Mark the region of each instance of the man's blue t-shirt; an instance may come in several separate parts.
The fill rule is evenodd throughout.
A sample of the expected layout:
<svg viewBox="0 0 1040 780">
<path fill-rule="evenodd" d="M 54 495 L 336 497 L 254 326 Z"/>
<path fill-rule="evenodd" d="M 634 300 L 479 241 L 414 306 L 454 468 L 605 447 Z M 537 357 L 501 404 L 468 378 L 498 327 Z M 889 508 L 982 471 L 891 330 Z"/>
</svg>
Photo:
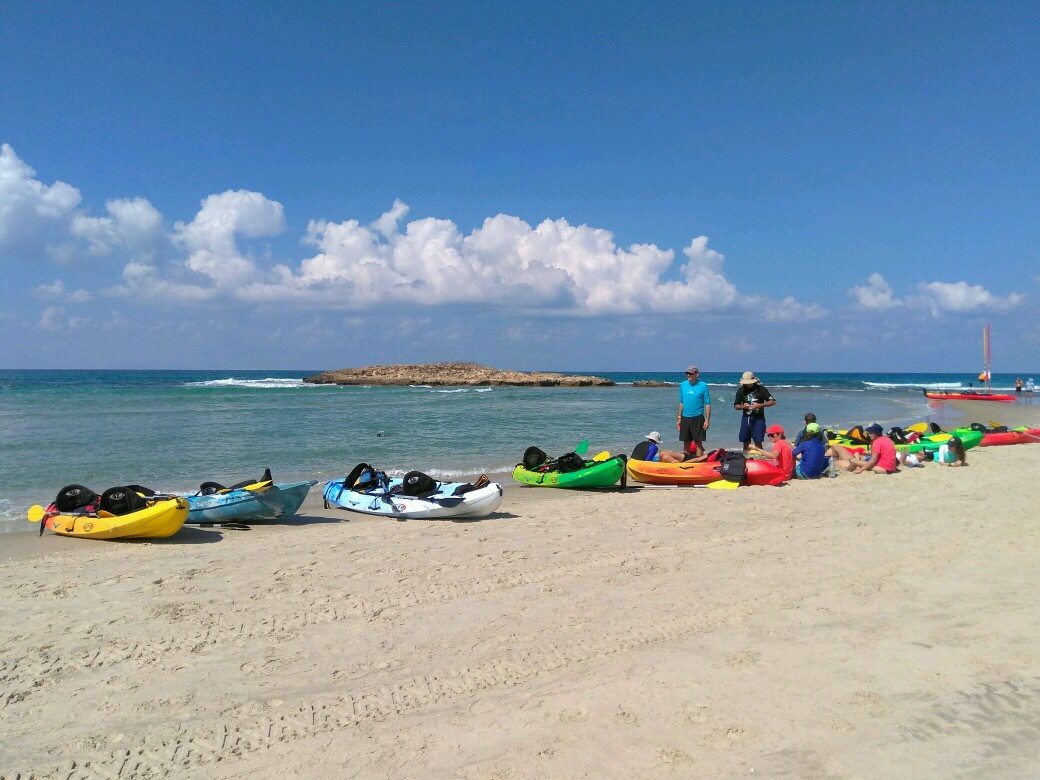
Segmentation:
<svg viewBox="0 0 1040 780">
<path fill-rule="evenodd" d="M 683 406 L 682 417 L 696 417 L 705 413 L 704 407 L 711 404 L 709 392 L 707 384 L 701 380 L 691 384 L 690 380 L 684 380 L 680 385 L 680 401 Z"/>
<path fill-rule="evenodd" d="M 825 447 L 818 439 L 811 437 L 802 441 L 793 451 L 796 457 L 801 453 L 801 471 L 808 478 L 815 478 L 821 475 L 826 467 Z"/>
</svg>

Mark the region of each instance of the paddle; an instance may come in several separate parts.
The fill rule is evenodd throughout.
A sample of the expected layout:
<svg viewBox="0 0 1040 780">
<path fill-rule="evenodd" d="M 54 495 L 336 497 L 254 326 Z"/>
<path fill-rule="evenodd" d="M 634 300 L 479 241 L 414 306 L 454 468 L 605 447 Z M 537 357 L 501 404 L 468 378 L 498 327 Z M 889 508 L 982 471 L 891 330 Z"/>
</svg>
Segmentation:
<svg viewBox="0 0 1040 780">
<path fill-rule="evenodd" d="M 589 445 L 589 440 L 585 439 L 575 447 L 574 452 L 580 455 L 584 455 L 588 451 Z"/>
<path fill-rule="evenodd" d="M 711 489 L 728 490 L 736 489 L 740 486 L 738 482 L 734 482 L 723 479 L 714 482 L 708 483 L 707 487 Z"/>
<path fill-rule="evenodd" d="M 40 505 L 32 505 L 28 511 L 27 516 L 28 520 L 34 523 L 39 522 L 39 536 L 42 536 L 44 530 L 46 525 L 46 510 Z"/>
<path fill-rule="evenodd" d="M 607 460 L 610 456 L 609 451 L 603 451 L 594 456 L 592 460 L 595 462 L 601 462 Z"/>
<path fill-rule="evenodd" d="M 921 434 L 925 433 L 928 429 L 928 422 L 920 422 L 908 426 L 902 430 L 908 432 L 912 432 L 916 433 Z"/>
</svg>

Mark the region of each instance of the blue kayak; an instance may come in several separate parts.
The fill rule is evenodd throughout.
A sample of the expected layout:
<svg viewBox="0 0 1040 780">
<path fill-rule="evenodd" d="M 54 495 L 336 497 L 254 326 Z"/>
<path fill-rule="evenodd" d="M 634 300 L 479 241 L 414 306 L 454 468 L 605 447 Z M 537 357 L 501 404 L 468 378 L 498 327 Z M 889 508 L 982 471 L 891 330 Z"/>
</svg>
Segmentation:
<svg viewBox="0 0 1040 780">
<path fill-rule="evenodd" d="M 206 495 L 188 496 L 189 512 L 186 523 L 195 524 L 237 521 L 271 520 L 295 514 L 303 503 L 311 487 L 316 484 L 316 480 L 288 483 L 261 483 L 256 487 L 234 488 Z"/>
</svg>

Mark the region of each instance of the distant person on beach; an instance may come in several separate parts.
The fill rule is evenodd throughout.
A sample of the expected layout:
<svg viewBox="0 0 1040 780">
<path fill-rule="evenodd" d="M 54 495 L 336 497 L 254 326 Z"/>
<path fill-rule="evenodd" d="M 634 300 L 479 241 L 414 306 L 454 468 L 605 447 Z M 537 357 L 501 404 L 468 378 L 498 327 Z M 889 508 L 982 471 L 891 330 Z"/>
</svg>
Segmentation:
<svg viewBox="0 0 1040 780">
<path fill-rule="evenodd" d="M 697 457 L 704 454 L 703 443 L 710 425 L 711 401 L 707 384 L 699 378 L 699 370 L 697 366 L 691 365 L 686 368 L 686 379 L 680 385 L 677 425 L 680 439 L 683 443 L 683 452 L 693 452 Z"/>
<path fill-rule="evenodd" d="M 735 398 L 734 408 L 742 413 L 740 428 L 738 437 L 743 446 L 743 450 L 747 452 L 752 441 L 759 450 L 761 450 L 766 432 L 765 408 L 773 406 L 777 403 L 767 388 L 762 385 L 758 377 L 750 370 L 743 373 Z"/>
<path fill-rule="evenodd" d="M 1014 391 L 1016 395 L 1016 401 L 1020 401 L 1024 385 L 1023 381 L 1020 377 L 1016 378 L 1014 386 Z"/>
<path fill-rule="evenodd" d="M 1027 399 L 1031 400 L 1035 389 L 1035 384 L 1034 380 L 1031 376 L 1025 383 L 1025 387 Z"/>
<path fill-rule="evenodd" d="M 636 445 L 632 452 L 631 458 L 635 460 L 670 463 L 684 461 L 683 453 L 661 449 L 662 441 L 660 432 L 653 431 L 646 435 L 644 441 Z"/>
<path fill-rule="evenodd" d="M 808 422 L 803 432 L 798 435 L 803 438 L 793 449 L 793 455 L 796 460 L 794 474 L 799 479 L 816 479 L 822 476 L 829 466 L 829 461 L 826 455 L 826 450 L 819 425 L 814 420 Z"/>
<path fill-rule="evenodd" d="M 804 421 L 805 425 L 796 436 L 793 442 L 792 446 L 797 448 L 807 436 L 807 429 L 810 424 L 817 423 L 817 417 L 814 413 L 810 412 L 804 415 Z M 823 435 L 818 424 L 817 424 L 815 436 L 823 443 Z"/>
<path fill-rule="evenodd" d="M 836 466 L 852 473 L 862 473 L 871 472 L 877 474 L 887 474 L 896 473 L 898 466 L 898 460 L 894 444 L 891 439 L 885 436 L 881 425 L 874 423 L 866 428 L 866 432 L 871 441 L 870 458 L 861 458 L 853 456 L 849 449 L 837 444 L 832 444 L 827 453 L 836 460 Z"/>
<path fill-rule="evenodd" d="M 966 465 L 966 453 L 962 442 L 960 438 L 953 436 L 941 445 L 936 452 L 934 458 L 936 464 L 947 466 L 958 467 Z"/>
<path fill-rule="evenodd" d="M 772 451 L 768 452 L 756 446 L 749 446 L 746 451 L 753 454 L 757 454 L 773 460 L 783 471 L 786 479 L 790 480 L 795 469 L 795 459 L 791 445 L 786 441 L 784 428 L 778 424 L 769 427 L 766 433 L 771 441 Z"/>
</svg>

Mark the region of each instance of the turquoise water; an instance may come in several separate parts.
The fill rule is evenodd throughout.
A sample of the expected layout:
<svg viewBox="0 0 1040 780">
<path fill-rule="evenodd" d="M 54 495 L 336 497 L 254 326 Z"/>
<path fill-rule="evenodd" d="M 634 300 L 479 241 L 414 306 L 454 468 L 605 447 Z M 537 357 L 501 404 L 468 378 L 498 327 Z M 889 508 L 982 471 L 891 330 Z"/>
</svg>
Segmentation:
<svg viewBox="0 0 1040 780">
<path fill-rule="evenodd" d="M 676 388 L 633 388 L 635 379 L 682 380 L 674 373 L 600 373 L 620 383 L 612 388 L 397 388 L 310 386 L 299 381 L 311 371 L 37 371 L 3 370 L 0 379 L 0 530 L 25 529 L 24 514 L 29 504 L 49 502 L 61 486 L 77 481 L 99 491 L 116 484 L 137 483 L 174 491 L 195 491 L 204 480 L 232 483 L 261 473 L 269 465 L 278 481 L 339 477 L 362 459 L 397 474 L 415 468 L 439 477 L 509 471 L 531 443 L 557 455 L 589 437 L 591 450 L 629 451 L 647 431 L 657 430 L 678 447 L 675 434 Z M 856 423 L 903 424 L 929 416 L 920 387 L 966 387 L 975 377 L 943 374 L 799 374 L 761 374 L 779 402 L 766 417 L 796 431 L 806 410 L 815 412 L 826 427 L 844 427 Z M 735 445 L 740 415 L 731 407 L 739 374 L 706 374 L 715 406 L 709 445 Z M 995 375 L 994 389 L 1011 389 L 1015 376 Z"/>
</svg>

